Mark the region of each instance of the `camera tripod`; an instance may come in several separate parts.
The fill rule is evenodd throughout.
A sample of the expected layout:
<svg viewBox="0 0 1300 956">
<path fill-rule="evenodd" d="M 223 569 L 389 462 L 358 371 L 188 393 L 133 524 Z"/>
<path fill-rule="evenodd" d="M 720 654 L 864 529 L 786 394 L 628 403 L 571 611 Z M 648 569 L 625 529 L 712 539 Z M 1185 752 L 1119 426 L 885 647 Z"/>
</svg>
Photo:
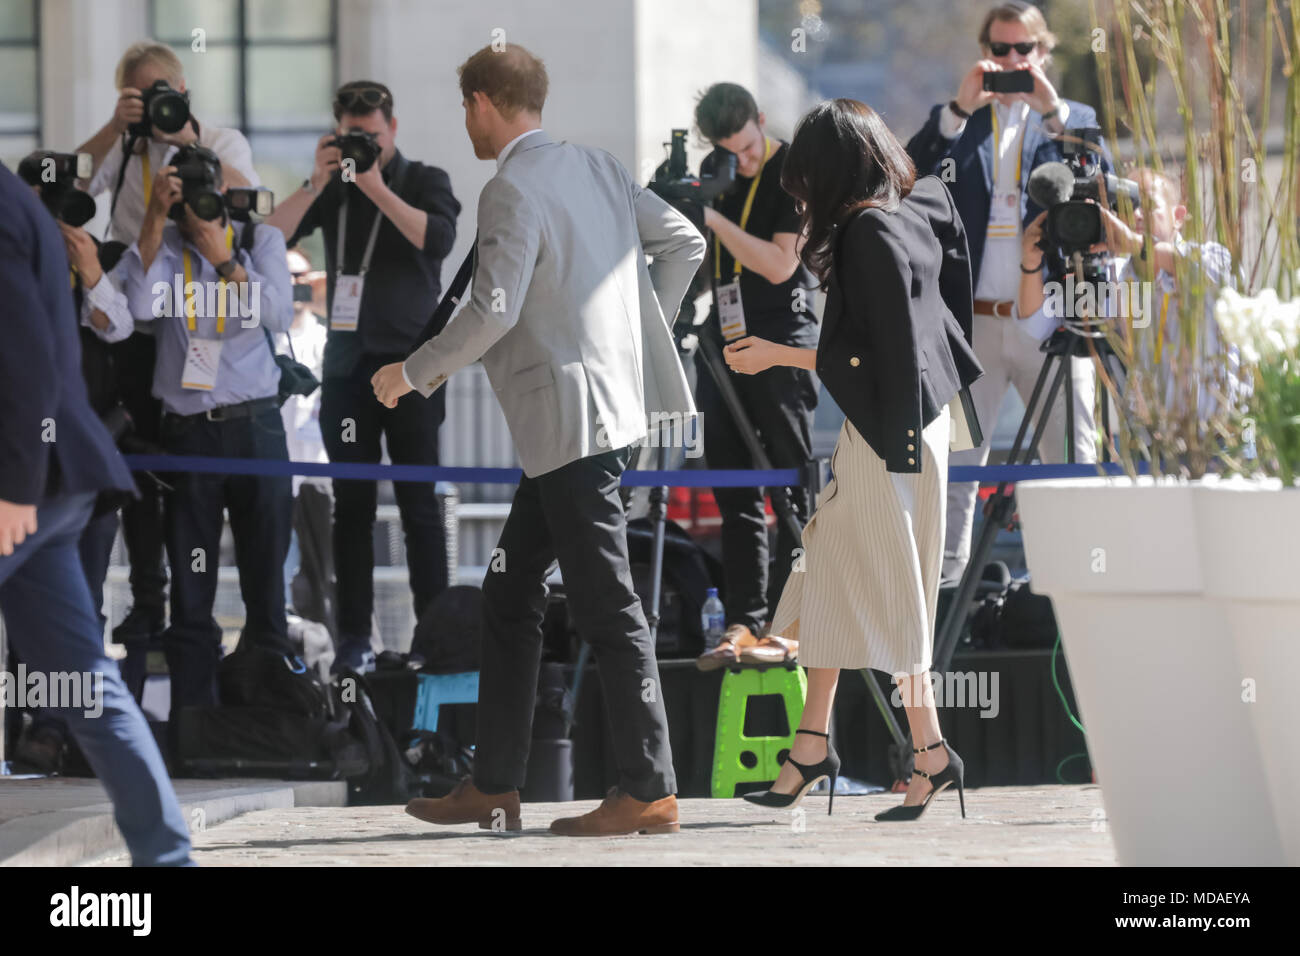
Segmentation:
<svg viewBox="0 0 1300 956">
<path fill-rule="evenodd" d="M 1027 404 L 1006 464 L 1030 464 L 1036 453 L 1048 419 L 1071 367 L 1070 358 L 1089 358 L 1095 353 L 1112 382 L 1120 381 L 1121 364 L 1101 330 L 1086 332 L 1071 327 L 1076 324 L 1073 320 L 1070 327 L 1061 326 L 1040 346 L 1045 355 L 1033 390 Z M 998 531 L 1009 524 L 1014 508 L 1014 482 L 1004 479 L 999 482 L 996 491 L 984 509 L 985 519 L 953 598 L 935 637 L 932 670 L 941 673 L 947 671 L 970 605 Z M 1075 463 L 1074 430 L 1076 414 L 1073 391 L 1071 387 L 1065 390 L 1066 462 Z M 1101 418 L 1103 433 L 1102 461 L 1109 461 L 1110 401 L 1108 390 L 1103 389 Z M 1036 416 L 1037 422 L 1028 445 L 1022 449 L 1025 437 Z M 1044 397 L 1042 392 L 1050 374 L 1051 383 Z M 1041 415 L 1034 416 L 1041 400 Z"/>
</svg>

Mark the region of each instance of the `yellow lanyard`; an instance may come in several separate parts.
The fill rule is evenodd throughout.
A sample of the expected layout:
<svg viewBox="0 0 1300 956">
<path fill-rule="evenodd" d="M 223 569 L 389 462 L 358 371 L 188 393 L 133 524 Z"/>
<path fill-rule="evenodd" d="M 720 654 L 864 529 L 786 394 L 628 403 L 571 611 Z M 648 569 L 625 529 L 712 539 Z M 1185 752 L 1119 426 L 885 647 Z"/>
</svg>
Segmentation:
<svg viewBox="0 0 1300 956">
<path fill-rule="evenodd" d="M 746 199 L 738 225 L 744 231 L 751 212 L 758 185 L 766 163 L 771 153 L 771 140 L 765 135 L 765 148 L 762 162 L 758 171 L 754 177 Z M 720 280 L 721 276 L 720 258 L 721 250 L 721 244 L 715 233 L 715 277 Z M 734 277 L 738 278 L 741 274 L 743 268 L 739 260 L 733 256 L 734 272 Z"/>
<path fill-rule="evenodd" d="M 1001 148 L 1000 129 L 996 105 L 990 104 L 993 140 L 994 144 L 993 183 L 996 191 Z M 1022 124 L 1016 146 L 1016 166 L 1015 179 L 1017 184 L 1020 183 L 1023 140 L 1028 123 L 1027 118 Z"/>
<path fill-rule="evenodd" d="M 146 206 L 148 206 L 151 194 L 151 170 L 148 152 L 148 145 L 146 144 L 145 148 L 141 155 L 142 165 L 142 179 L 143 193 Z"/>
<path fill-rule="evenodd" d="M 184 282 L 185 309 L 188 331 L 196 332 L 196 312 L 192 282 L 192 266 L 189 248 L 184 246 L 182 254 Z M 217 321 L 216 330 L 218 335 L 224 334 L 224 321 L 226 317 L 226 279 L 220 279 L 217 300 Z M 228 251 L 233 249 L 233 227 L 228 224 L 226 228 L 226 242 Z"/>
</svg>

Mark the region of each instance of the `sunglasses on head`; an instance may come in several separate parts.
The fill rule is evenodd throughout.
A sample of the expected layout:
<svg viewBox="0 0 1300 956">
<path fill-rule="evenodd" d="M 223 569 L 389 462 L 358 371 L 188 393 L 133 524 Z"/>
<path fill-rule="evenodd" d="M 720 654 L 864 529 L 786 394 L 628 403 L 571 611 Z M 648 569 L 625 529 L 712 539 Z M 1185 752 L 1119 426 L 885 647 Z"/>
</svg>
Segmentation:
<svg viewBox="0 0 1300 956">
<path fill-rule="evenodd" d="M 990 42 L 988 45 L 992 54 L 997 57 L 1003 57 L 1008 55 L 1013 47 L 1021 56 L 1027 56 L 1034 51 L 1038 45 L 1036 41 L 1029 41 L 1020 43 Z"/>
<path fill-rule="evenodd" d="M 389 92 L 375 87 L 361 87 L 357 88 L 343 88 L 336 93 L 335 106 L 342 111 L 355 111 L 360 104 L 369 109 L 378 108 L 390 100 Z"/>
</svg>

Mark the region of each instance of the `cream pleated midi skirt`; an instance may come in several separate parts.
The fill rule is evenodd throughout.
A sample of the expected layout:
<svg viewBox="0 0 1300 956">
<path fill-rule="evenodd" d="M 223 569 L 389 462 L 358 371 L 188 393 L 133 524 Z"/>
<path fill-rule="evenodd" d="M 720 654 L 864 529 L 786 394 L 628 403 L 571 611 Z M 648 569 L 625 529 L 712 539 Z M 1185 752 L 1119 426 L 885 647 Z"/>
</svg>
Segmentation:
<svg viewBox="0 0 1300 956">
<path fill-rule="evenodd" d="M 850 421 L 845 420 L 832 456 L 832 477 L 802 535 L 803 554 L 796 558 L 768 632 L 799 640 L 798 662 L 805 667 L 860 669 L 867 666 L 894 675 L 924 673 L 930 669 L 939 580 L 942 568 L 945 531 L 947 464 L 952 416 L 947 406 L 922 432 L 920 473 L 891 473 Z"/>
</svg>

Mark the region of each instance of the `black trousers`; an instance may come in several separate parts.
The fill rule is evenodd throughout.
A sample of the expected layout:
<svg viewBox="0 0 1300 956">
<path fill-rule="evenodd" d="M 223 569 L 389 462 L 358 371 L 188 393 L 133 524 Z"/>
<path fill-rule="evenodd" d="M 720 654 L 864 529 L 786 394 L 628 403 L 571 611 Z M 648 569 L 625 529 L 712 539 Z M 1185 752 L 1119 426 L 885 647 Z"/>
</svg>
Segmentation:
<svg viewBox="0 0 1300 956">
<path fill-rule="evenodd" d="M 800 544 L 779 520 L 776 526 L 776 545 L 769 574 L 769 535 L 766 519 L 763 487 L 734 487 L 713 489 L 722 519 L 722 558 L 724 569 L 726 624 L 743 624 L 756 633 L 775 610 Z M 813 418 L 818 399 L 818 380 L 813 372 L 781 365 L 753 375 L 726 372 L 773 468 L 802 468 L 811 457 Z M 738 428 L 701 354 L 697 354 L 697 405 L 703 417 L 704 455 L 709 469 L 748 469 L 756 467 Z M 786 489 L 801 528 L 811 516 L 811 496 L 805 487 Z"/>
<path fill-rule="evenodd" d="M 377 402 L 370 380 L 379 367 L 406 357 L 368 355 L 359 360 L 351 377 L 326 379 L 322 386 L 320 424 L 324 443 L 331 462 L 380 463 L 382 435 L 386 439 L 389 458 L 395 464 L 438 465 L 438 429 L 445 411 L 445 390 L 439 389 L 427 400 L 416 394 L 407 395 L 391 410 Z M 374 564 L 373 531 L 377 506 L 377 482 L 335 479 L 333 548 L 338 597 L 337 620 L 339 642 L 369 640 L 374 601 L 373 578 Z M 446 538 L 441 506 L 432 482 L 394 482 L 394 490 L 403 527 L 410 587 L 417 621 L 431 601 L 448 586 Z"/>
<path fill-rule="evenodd" d="M 140 497 L 123 505 L 121 516 L 123 538 L 130 568 L 129 577 L 133 606 L 153 610 L 161 616 L 165 604 L 167 577 L 164 562 L 164 526 L 162 492 L 152 476 L 141 474 L 136 476 Z M 158 443 L 162 409 L 161 402 L 151 394 L 156 354 L 156 342 L 153 336 L 137 332 L 113 348 L 123 404 L 132 420 L 134 438 L 149 443 Z"/>
<path fill-rule="evenodd" d="M 284 566 L 289 546 L 293 502 L 291 476 L 268 476 L 171 473 L 172 491 L 166 495 L 166 545 L 172 570 L 170 625 L 164 633 L 164 649 L 171 678 L 172 713 L 185 706 L 211 706 L 218 703 L 216 680 L 222 630 L 212 615 L 217 589 L 224 512 L 228 512 L 246 620 L 240 639 L 282 655 L 295 653 L 288 637 L 285 603 Z M 180 455 L 289 460 L 280 409 L 271 406 L 250 417 L 214 422 L 202 419 L 166 417 L 161 438 L 168 453 Z"/>
<path fill-rule="evenodd" d="M 488 791 L 524 786 L 542 647 L 542 624 L 548 591 L 544 581 L 559 560 L 569 611 L 580 636 L 592 646 L 601 681 L 621 788 L 639 801 L 653 801 L 677 792 L 666 717 L 654 648 L 640 602 L 633 589 L 628 558 L 625 516 L 618 485 L 633 451 L 628 447 L 584 458 L 537 477 L 521 479 L 498 544 L 499 554 L 484 578 L 484 621 L 474 778 L 477 785 Z"/>
</svg>

